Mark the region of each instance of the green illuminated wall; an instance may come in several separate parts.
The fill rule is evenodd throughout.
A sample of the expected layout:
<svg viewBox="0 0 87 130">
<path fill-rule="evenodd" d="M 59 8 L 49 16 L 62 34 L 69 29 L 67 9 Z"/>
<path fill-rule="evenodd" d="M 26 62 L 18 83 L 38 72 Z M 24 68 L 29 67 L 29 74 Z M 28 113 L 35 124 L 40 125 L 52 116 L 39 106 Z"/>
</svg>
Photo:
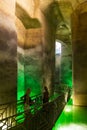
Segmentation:
<svg viewBox="0 0 87 130">
<path fill-rule="evenodd" d="M 24 93 L 25 90 L 24 83 L 24 70 L 23 65 L 21 69 L 20 67 L 20 63 L 18 63 L 18 78 L 17 87 L 18 85 L 17 90 L 17 100 L 20 100 L 20 97 L 24 95 L 25 91 Z"/>
<path fill-rule="evenodd" d="M 72 87 L 72 63 L 71 58 L 67 57 L 62 59 L 61 68 L 61 82 L 62 84 L 66 84 L 67 86 Z"/>
<path fill-rule="evenodd" d="M 41 55 L 42 51 L 42 47 L 41 50 L 38 50 L 38 48 L 33 47 L 35 48 L 30 49 L 32 48 L 28 49 L 24 50 L 24 48 L 22 51 L 18 52 L 18 79 L 17 86 L 18 84 L 17 91 L 17 99 L 20 100 L 20 97 L 24 95 L 26 91 L 27 88 L 30 88 L 31 89 L 31 93 L 30 95 L 32 96 L 40 94 L 42 91 L 42 56 L 41 58 L 42 54 Z M 41 52 L 38 52 L 39 51 Z"/>
<path fill-rule="evenodd" d="M 69 87 L 72 87 L 72 48 L 71 43 L 65 44 L 67 43 L 62 43 L 62 48 L 61 61 L 61 83 L 64 84 Z"/>
<path fill-rule="evenodd" d="M 25 89 L 29 88 L 27 87 L 31 88 L 31 96 L 37 95 L 41 93 L 42 89 L 42 53 L 41 55 L 42 51 L 42 49 L 41 47 L 39 51 L 38 47 L 34 47 L 34 48 L 26 50 L 25 51 L 25 66 L 24 71 L 25 85 Z M 29 54 L 28 52 L 29 50 Z"/>
</svg>

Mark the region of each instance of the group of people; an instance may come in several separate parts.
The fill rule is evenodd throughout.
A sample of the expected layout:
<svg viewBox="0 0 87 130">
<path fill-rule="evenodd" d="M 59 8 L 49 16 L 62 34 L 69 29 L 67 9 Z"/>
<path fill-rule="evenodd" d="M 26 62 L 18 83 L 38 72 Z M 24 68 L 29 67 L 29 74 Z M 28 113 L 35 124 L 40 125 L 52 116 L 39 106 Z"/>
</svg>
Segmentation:
<svg viewBox="0 0 87 130">
<path fill-rule="evenodd" d="M 33 103 L 32 99 L 31 101 L 30 93 L 31 91 L 29 87 L 26 91 L 25 95 L 23 96 L 24 104 L 24 110 L 26 111 L 30 109 L 30 107 Z M 49 103 L 49 93 L 47 87 L 45 85 L 43 95 L 43 104 L 47 103 L 48 101 Z"/>
</svg>

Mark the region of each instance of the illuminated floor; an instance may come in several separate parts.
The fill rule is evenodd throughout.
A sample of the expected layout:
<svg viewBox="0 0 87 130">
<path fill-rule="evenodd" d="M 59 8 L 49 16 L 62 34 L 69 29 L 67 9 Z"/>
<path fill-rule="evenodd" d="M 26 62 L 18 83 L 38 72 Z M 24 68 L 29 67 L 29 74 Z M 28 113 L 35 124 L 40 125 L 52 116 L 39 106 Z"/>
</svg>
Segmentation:
<svg viewBox="0 0 87 130">
<path fill-rule="evenodd" d="M 62 113 L 59 118 L 56 122 L 52 130 L 87 130 L 87 107 L 82 107 L 74 106 L 72 105 L 72 101 L 71 98 L 65 107 Z"/>
</svg>

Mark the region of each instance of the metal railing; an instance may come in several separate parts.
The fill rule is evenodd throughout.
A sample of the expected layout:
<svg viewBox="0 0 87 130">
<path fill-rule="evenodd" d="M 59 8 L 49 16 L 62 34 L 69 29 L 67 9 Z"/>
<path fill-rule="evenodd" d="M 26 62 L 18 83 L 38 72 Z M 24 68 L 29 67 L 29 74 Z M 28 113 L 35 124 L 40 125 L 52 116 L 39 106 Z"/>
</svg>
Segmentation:
<svg viewBox="0 0 87 130">
<path fill-rule="evenodd" d="M 23 112 L 24 111 L 24 107 L 23 100 L 19 100 L 16 102 L 17 101 L 7 103 L 5 104 L 0 104 L 0 120 L 1 120 L 8 117 L 15 115 L 17 113 Z M 32 99 L 35 103 L 35 107 L 39 106 L 41 104 L 42 96 L 43 95 L 36 95 L 31 97 Z"/>
<path fill-rule="evenodd" d="M 28 130 L 26 129 L 33 130 L 45 130 L 43 129 L 47 130 L 51 129 L 54 123 L 58 117 L 58 116 L 61 112 L 64 107 L 66 102 L 65 99 L 65 93 L 63 93 L 57 97 L 53 100 L 47 103 L 43 104 L 41 102 L 41 104 L 36 101 L 38 101 L 37 99 L 41 97 L 36 97 L 38 98 L 36 99 L 34 97 L 33 100 L 35 100 L 35 104 L 32 106 L 31 107 L 28 111 L 24 111 L 24 108 L 22 112 L 19 112 L 9 116 L 9 117 L 7 116 L 1 119 L 0 122 L 0 130 L 6 130 L 11 129 L 15 130 L 19 129 L 20 126 L 21 130 Z M 21 101 L 18 103 L 21 104 L 22 102 L 22 108 L 23 106 L 23 102 Z M 5 113 L 5 110 L 9 107 L 7 106 L 4 111 Z M 69 97 L 70 96 L 67 96 L 67 101 Z M 18 104 L 16 103 L 15 103 L 16 105 Z M 27 117 L 26 115 L 27 112 Z"/>
<path fill-rule="evenodd" d="M 0 130 L 6 130 L 17 125 L 18 124 L 22 123 L 23 122 L 25 118 L 24 116 L 25 116 L 24 106 L 24 102 L 23 100 L 19 100 L 16 102 L 10 102 L 5 104 L 1 104 L 0 107 Z M 34 102 L 34 105 L 31 106 L 30 111 L 34 114 L 36 110 L 37 112 L 38 108 L 39 110 L 42 103 L 42 95 L 40 94 L 41 95 L 36 95 L 31 97 L 31 98 Z"/>
<path fill-rule="evenodd" d="M 0 120 L 13 115 L 16 113 L 16 104 L 18 103 L 15 102 L 13 103 L 4 104 L 0 105 Z"/>
</svg>

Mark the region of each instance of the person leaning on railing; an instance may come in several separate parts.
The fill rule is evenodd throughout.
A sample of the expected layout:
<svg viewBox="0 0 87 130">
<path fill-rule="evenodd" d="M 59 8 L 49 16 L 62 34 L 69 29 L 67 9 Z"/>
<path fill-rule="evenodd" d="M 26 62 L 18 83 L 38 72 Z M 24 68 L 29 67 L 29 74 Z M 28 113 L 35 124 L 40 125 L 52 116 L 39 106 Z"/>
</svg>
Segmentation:
<svg viewBox="0 0 87 130">
<path fill-rule="evenodd" d="M 44 86 L 43 99 L 43 110 L 44 112 L 48 112 L 49 108 L 48 106 L 49 98 L 49 94 L 48 90 L 46 86 Z"/>
<path fill-rule="evenodd" d="M 45 103 L 49 102 L 49 93 L 47 87 L 45 85 L 43 95 L 43 103 Z"/>
<path fill-rule="evenodd" d="M 26 113 L 30 111 L 30 106 L 32 105 L 32 101 L 30 95 L 30 93 L 31 91 L 29 87 L 26 91 L 25 95 L 22 97 L 20 98 L 23 100 L 24 104 L 24 110 Z"/>
</svg>

